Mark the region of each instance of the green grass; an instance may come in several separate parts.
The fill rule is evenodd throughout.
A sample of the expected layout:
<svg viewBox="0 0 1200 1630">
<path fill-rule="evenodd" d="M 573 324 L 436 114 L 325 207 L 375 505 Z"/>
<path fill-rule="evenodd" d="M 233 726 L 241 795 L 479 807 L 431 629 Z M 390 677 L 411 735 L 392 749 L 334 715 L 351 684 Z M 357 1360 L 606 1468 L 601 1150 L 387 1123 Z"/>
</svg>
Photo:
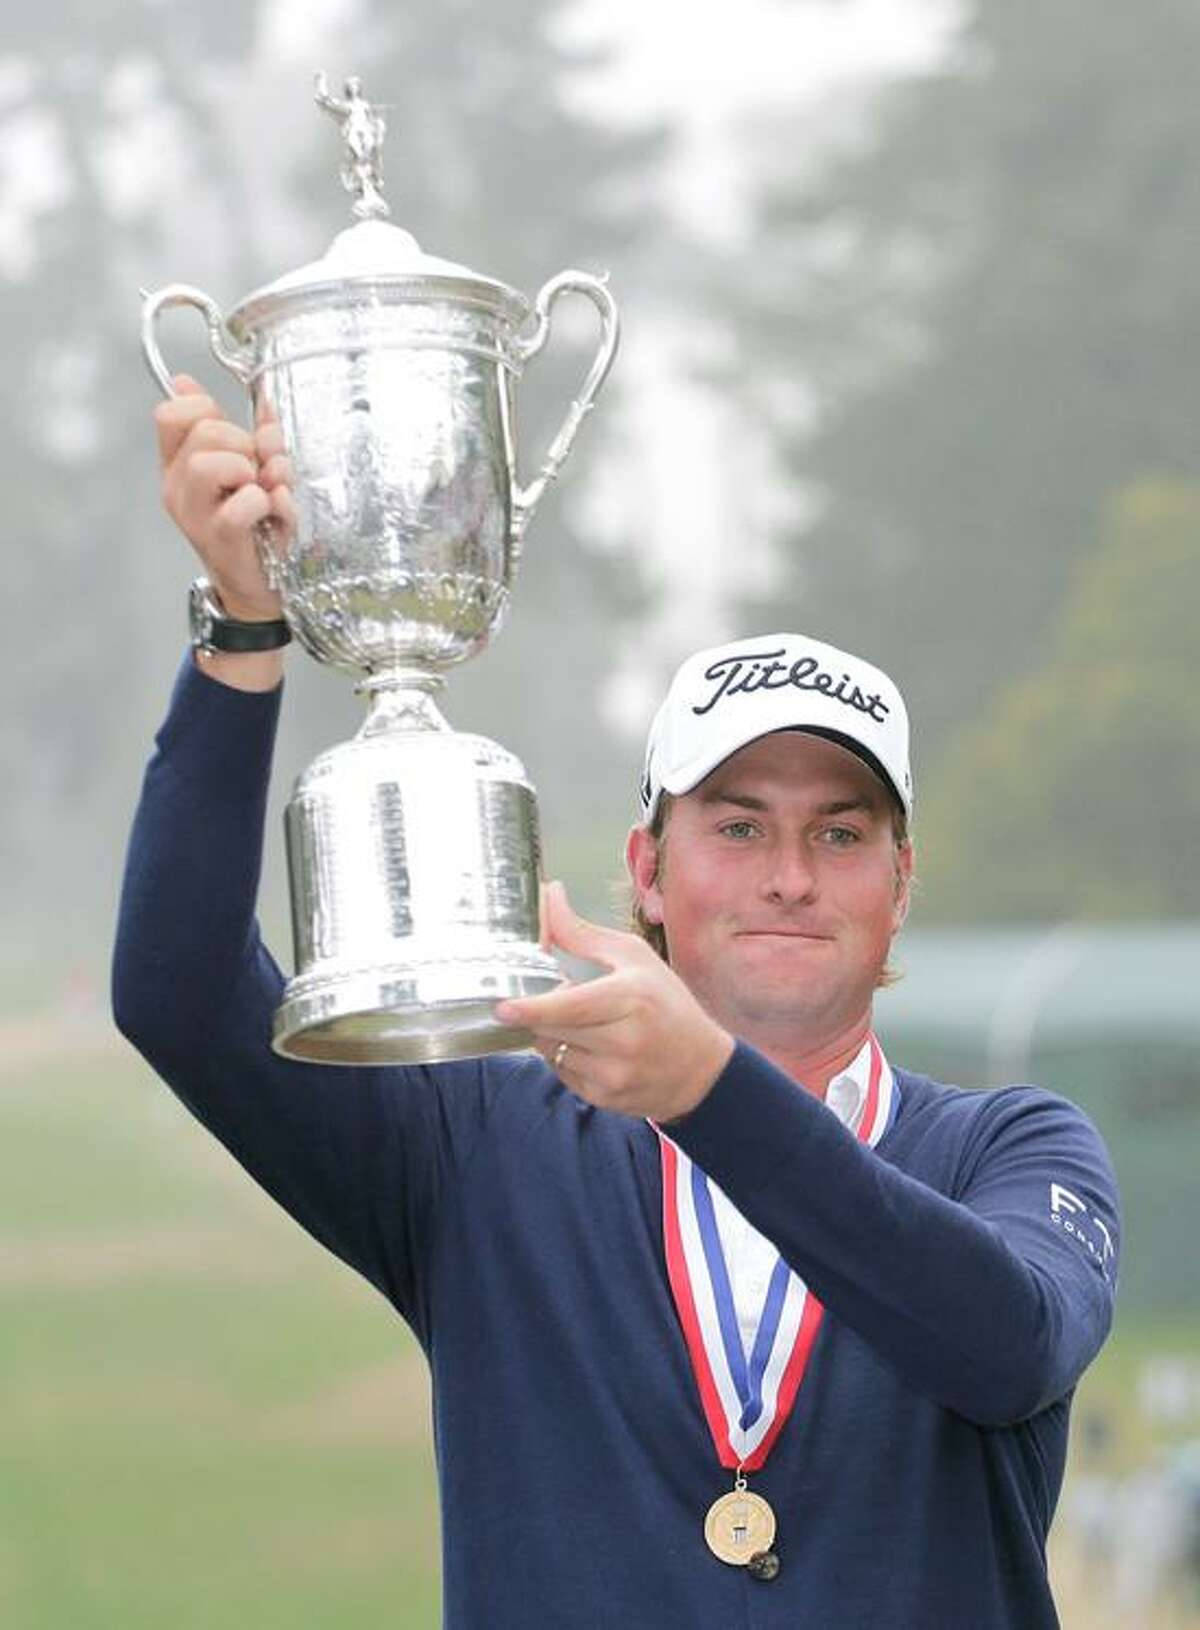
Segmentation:
<svg viewBox="0 0 1200 1630">
<path fill-rule="evenodd" d="M 5 1417 L 0 1452 L 0 1622 L 9 1630 L 131 1630 L 253 1625 L 256 1630 L 346 1630 L 432 1626 L 438 1623 L 438 1534 L 423 1362 L 404 1326 L 377 1295 L 300 1234 L 171 1102 L 131 1056 L 82 1052 L 70 1059 L 38 1057 L 0 1076 L 0 1130 L 7 1172 L 0 1214 L 0 1385 Z"/>
</svg>

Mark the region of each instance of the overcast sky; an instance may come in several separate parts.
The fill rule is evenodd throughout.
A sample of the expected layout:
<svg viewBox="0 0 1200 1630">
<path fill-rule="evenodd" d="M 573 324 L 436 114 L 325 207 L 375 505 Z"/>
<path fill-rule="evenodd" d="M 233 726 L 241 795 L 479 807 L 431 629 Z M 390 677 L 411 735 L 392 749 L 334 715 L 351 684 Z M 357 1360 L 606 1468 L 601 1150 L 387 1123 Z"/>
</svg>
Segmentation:
<svg viewBox="0 0 1200 1630">
<path fill-rule="evenodd" d="M 737 230 L 736 210 L 731 220 L 727 200 L 740 189 L 739 146 L 729 135 L 740 116 L 774 106 L 798 110 L 821 103 L 834 91 L 924 67 L 937 55 L 958 8 L 942 0 L 742 0 L 736 8 L 699 6 L 690 0 L 580 0 L 563 36 L 577 42 L 610 46 L 612 64 L 581 90 L 593 107 L 616 119 L 666 115 L 680 131 L 680 157 L 675 198 L 694 223 L 715 223 L 716 232 Z"/>
</svg>

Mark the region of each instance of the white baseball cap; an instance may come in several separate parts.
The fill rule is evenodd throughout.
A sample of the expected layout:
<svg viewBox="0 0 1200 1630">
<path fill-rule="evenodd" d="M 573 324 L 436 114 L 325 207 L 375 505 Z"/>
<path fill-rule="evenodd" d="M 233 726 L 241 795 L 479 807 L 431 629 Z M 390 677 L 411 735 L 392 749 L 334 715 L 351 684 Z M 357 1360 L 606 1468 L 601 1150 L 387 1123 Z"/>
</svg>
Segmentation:
<svg viewBox="0 0 1200 1630">
<path fill-rule="evenodd" d="M 680 666 L 649 731 L 644 774 L 639 789 L 644 821 L 652 821 L 662 792 L 677 795 L 690 791 L 733 752 L 764 735 L 784 729 L 802 730 L 835 742 L 860 758 L 896 796 L 909 817 L 913 806 L 907 709 L 896 685 L 884 672 L 858 657 L 799 633 L 782 633 L 740 640 L 695 653 Z"/>
</svg>

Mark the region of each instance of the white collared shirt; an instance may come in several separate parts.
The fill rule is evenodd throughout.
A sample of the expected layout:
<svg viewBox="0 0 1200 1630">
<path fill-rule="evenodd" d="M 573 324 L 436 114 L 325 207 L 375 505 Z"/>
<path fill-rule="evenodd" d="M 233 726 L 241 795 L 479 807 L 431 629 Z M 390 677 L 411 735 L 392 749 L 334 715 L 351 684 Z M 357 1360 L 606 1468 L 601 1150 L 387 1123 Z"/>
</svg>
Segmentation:
<svg viewBox="0 0 1200 1630">
<path fill-rule="evenodd" d="M 779 1256 L 778 1249 L 747 1221 L 710 1176 L 708 1182 L 728 1272 L 744 1351 L 749 1358 L 761 1317 L 771 1276 Z M 871 1054 L 869 1039 L 848 1066 L 830 1081 L 824 1103 L 849 1130 L 857 1132 L 868 1094 Z"/>
</svg>

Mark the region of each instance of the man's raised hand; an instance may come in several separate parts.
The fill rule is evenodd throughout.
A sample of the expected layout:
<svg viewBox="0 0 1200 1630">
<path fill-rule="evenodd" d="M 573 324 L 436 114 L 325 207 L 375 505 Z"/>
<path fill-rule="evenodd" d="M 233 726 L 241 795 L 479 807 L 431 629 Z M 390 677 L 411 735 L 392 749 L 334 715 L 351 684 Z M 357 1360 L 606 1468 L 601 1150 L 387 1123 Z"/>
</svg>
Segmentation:
<svg viewBox="0 0 1200 1630">
<path fill-rule="evenodd" d="M 260 564 L 254 534 L 259 522 L 274 519 L 278 551 L 284 551 L 294 528 L 295 511 L 291 490 L 291 469 L 284 452 L 278 423 L 265 414 L 253 433 L 231 422 L 196 380 L 181 373 L 172 382 L 177 394 L 155 408 L 164 507 L 195 548 L 229 615 L 244 620 L 269 620 L 281 616 L 280 596 L 268 587 Z"/>
<path fill-rule="evenodd" d="M 600 965 L 607 971 L 593 980 L 566 986 L 541 996 L 504 1002 L 495 1010 L 499 1021 L 531 1030 L 540 1053 L 575 1094 L 599 1108 L 668 1122 L 694 1109 L 710 1089 L 733 1053 L 734 1038 L 709 1016 L 670 967 L 638 936 L 590 923 L 573 912 L 561 883 L 549 883 L 543 893 L 543 921 L 546 940 L 568 953 Z"/>
</svg>

